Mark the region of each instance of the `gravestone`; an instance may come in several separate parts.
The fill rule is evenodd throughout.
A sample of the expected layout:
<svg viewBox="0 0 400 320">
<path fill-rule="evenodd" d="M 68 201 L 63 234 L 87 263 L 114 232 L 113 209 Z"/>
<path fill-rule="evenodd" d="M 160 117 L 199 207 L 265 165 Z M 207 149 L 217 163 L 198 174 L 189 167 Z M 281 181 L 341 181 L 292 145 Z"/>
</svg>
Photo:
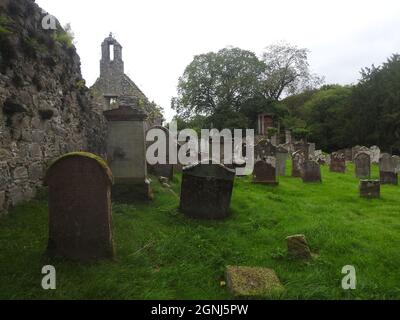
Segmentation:
<svg viewBox="0 0 400 320">
<path fill-rule="evenodd" d="M 346 171 L 346 162 L 344 153 L 336 152 L 335 152 L 331 154 L 330 167 L 330 171 L 332 172 L 341 173 L 345 173 Z"/>
<path fill-rule="evenodd" d="M 307 260 L 312 258 L 311 252 L 308 244 L 304 235 L 294 235 L 286 238 L 287 241 L 288 253 L 295 258 L 299 259 L 303 259 Z"/>
<path fill-rule="evenodd" d="M 152 198 L 149 180 L 147 178 L 147 172 L 146 149 L 144 122 L 148 115 L 138 106 L 135 98 L 129 97 L 121 97 L 119 101 L 119 108 L 103 112 L 108 122 L 107 153 L 107 159 L 113 173 L 115 179 L 115 183 L 113 187 L 113 199 L 130 202 L 136 199 L 148 200 Z"/>
<path fill-rule="evenodd" d="M 379 164 L 379 161 L 381 152 L 379 147 L 377 146 L 371 146 L 370 150 L 371 154 L 371 162 L 374 164 Z"/>
<path fill-rule="evenodd" d="M 396 173 L 399 173 L 400 171 L 400 157 L 396 155 L 392 156 L 395 166 Z"/>
<path fill-rule="evenodd" d="M 275 157 L 276 155 L 276 150 L 277 148 L 269 141 L 265 139 L 263 139 L 257 143 L 254 149 L 255 155 L 255 160 L 264 160 L 268 157 Z"/>
<path fill-rule="evenodd" d="M 263 139 L 257 143 L 254 150 L 255 154 L 255 159 L 258 160 L 264 160 L 268 157 L 275 157 L 276 155 L 276 150 L 277 148 L 269 141 L 265 139 Z"/>
<path fill-rule="evenodd" d="M 355 157 L 360 151 L 361 146 L 357 145 L 353 147 L 352 150 L 352 159 L 353 161 Z"/>
<path fill-rule="evenodd" d="M 49 255 L 86 262 L 114 257 L 114 251 L 112 238 L 111 215 L 111 188 L 113 181 L 112 173 L 104 160 L 90 153 L 71 153 L 63 156 L 54 162 L 47 171 L 45 182 L 49 188 L 49 237 L 47 251 Z"/>
<path fill-rule="evenodd" d="M 281 176 L 285 176 L 286 174 L 286 162 L 288 158 L 288 151 L 284 148 L 280 146 L 279 146 L 276 151 L 276 158 L 278 175 Z"/>
<path fill-rule="evenodd" d="M 357 178 L 361 178 L 363 179 L 370 178 L 371 172 L 371 160 L 370 155 L 364 152 L 360 152 L 355 156 L 354 160 L 355 168 L 355 173 Z"/>
<path fill-rule="evenodd" d="M 313 160 L 307 160 L 302 163 L 301 176 L 303 182 L 308 183 L 320 183 L 322 182 L 320 166 L 319 163 Z"/>
<path fill-rule="evenodd" d="M 301 170 L 302 164 L 306 159 L 306 158 L 302 150 L 298 150 L 292 154 L 292 177 L 301 177 Z"/>
<path fill-rule="evenodd" d="M 221 164 L 213 164 L 206 161 L 183 168 L 180 203 L 180 209 L 186 216 L 201 219 L 221 219 L 226 218 L 229 214 L 229 210 L 235 175 L 235 171 L 227 168 Z"/>
<path fill-rule="evenodd" d="M 267 157 L 266 161 L 260 160 L 259 160 L 255 163 L 253 173 L 253 183 L 260 184 L 272 185 L 274 186 L 278 185 L 277 176 L 276 159 L 272 157 Z"/>
<path fill-rule="evenodd" d="M 365 198 L 371 199 L 374 198 L 380 198 L 380 181 L 378 180 L 360 180 L 359 189 L 360 193 L 360 197 Z"/>
<path fill-rule="evenodd" d="M 386 153 L 381 154 L 381 155 L 379 163 L 380 179 L 381 184 L 390 184 L 397 185 L 398 183 L 398 175 L 396 171 L 396 165 L 395 161 L 392 157 L 392 156 Z"/>
</svg>

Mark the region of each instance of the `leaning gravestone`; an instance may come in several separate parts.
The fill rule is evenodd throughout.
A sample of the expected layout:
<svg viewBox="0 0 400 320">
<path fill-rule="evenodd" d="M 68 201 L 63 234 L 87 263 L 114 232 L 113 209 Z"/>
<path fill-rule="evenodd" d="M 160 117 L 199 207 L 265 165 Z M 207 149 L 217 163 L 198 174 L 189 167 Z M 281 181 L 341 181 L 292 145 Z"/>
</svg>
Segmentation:
<svg viewBox="0 0 400 320">
<path fill-rule="evenodd" d="M 119 101 L 119 108 L 103 112 L 108 122 L 107 153 L 107 159 L 115 178 L 115 184 L 113 187 L 113 198 L 123 201 L 130 202 L 136 199 L 140 199 L 147 200 L 152 198 L 150 183 L 147 177 L 146 147 L 145 142 L 144 122 L 147 118 L 146 112 L 139 107 L 135 98 L 131 97 L 121 97 Z"/>
<path fill-rule="evenodd" d="M 264 160 L 268 157 L 275 157 L 276 155 L 277 148 L 269 141 L 265 139 L 264 139 L 260 141 L 259 141 L 255 147 L 254 149 L 255 155 L 255 160 Z"/>
<path fill-rule="evenodd" d="M 380 181 L 378 180 L 360 180 L 359 189 L 360 193 L 360 197 L 365 198 L 371 199 L 374 198 L 380 198 Z"/>
<path fill-rule="evenodd" d="M 213 164 L 208 161 L 196 164 L 183 168 L 180 203 L 180 209 L 186 216 L 201 219 L 221 219 L 226 218 L 229 214 L 229 210 L 235 175 L 235 171 L 227 168 L 220 164 Z"/>
<path fill-rule="evenodd" d="M 357 178 L 361 178 L 363 179 L 370 178 L 371 172 L 371 162 L 370 155 L 364 152 L 360 152 L 355 156 L 354 160 L 355 168 L 355 173 Z"/>
<path fill-rule="evenodd" d="M 301 177 L 304 183 L 321 183 L 322 181 L 321 176 L 321 172 L 319 163 L 313 160 L 307 160 L 302 163 Z"/>
<path fill-rule="evenodd" d="M 276 151 L 277 170 L 279 176 L 285 176 L 286 172 L 286 162 L 288 158 L 288 151 L 284 148 L 280 146 L 279 146 Z"/>
<path fill-rule="evenodd" d="M 277 176 L 276 163 L 276 159 L 272 157 L 267 157 L 266 161 L 261 160 L 257 161 L 254 166 L 253 175 L 253 183 L 259 184 L 274 185 L 274 186 L 278 185 Z"/>
<path fill-rule="evenodd" d="M 71 153 L 63 156 L 54 162 L 47 171 L 45 181 L 49 188 L 49 238 L 47 251 L 50 256 L 56 256 L 85 262 L 114 257 L 111 222 L 111 188 L 113 181 L 112 173 L 104 160 L 90 153 Z"/>
<path fill-rule="evenodd" d="M 292 177 L 301 177 L 301 168 L 302 164 L 306 159 L 306 158 L 303 151 L 302 150 L 298 150 L 292 154 Z"/>
<path fill-rule="evenodd" d="M 380 179 L 381 184 L 390 184 L 397 185 L 398 183 L 398 175 L 396 171 L 396 167 L 395 160 L 389 154 L 385 153 L 381 154 L 381 155 L 379 163 Z"/>
<path fill-rule="evenodd" d="M 341 173 L 345 173 L 346 171 L 346 162 L 344 153 L 336 152 L 335 152 L 331 154 L 330 169 L 331 172 Z"/>
</svg>

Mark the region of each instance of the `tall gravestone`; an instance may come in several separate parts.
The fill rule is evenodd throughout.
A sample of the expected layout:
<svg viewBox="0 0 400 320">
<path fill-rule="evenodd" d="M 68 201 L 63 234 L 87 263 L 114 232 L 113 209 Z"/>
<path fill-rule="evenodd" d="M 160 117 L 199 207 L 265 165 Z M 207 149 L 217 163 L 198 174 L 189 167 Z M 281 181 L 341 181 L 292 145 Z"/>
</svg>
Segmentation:
<svg viewBox="0 0 400 320">
<path fill-rule="evenodd" d="M 113 181 L 112 173 L 104 160 L 92 154 L 86 153 L 71 153 L 63 156 L 54 162 L 49 168 L 46 175 L 45 181 L 49 188 L 49 237 L 47 251 L 49 255 L 86 262 L 114 257 L 114 251 L 112 238 L 111 197 L 111 188 Z"/>
<path fill-rule="evenodd" d="M 371 158 L 369 154 L 364 152 L 360 152 L 355 156 L 354 160 L 356 177 L 358 178 L 365 179 L 370 178 L 371 172 Z"/>
<path fill-rule="evenodd" d="M 229 210 L 235 175 L 235 171 L 227 168 L 220 164 L 212 164 L 207 161 L 189 166 L 183 168 L 180 203 L 180 209 L 186 216 L 201 219 L 221 219 L 226 218 L 229 214 Z"/>
<path fill-rule="evenodd" d="M 302 163 L 301 177 L 304 183 L 320 183 L 322 182 L 320 166 L 319 163 L 314 160 L 307 160 Z"/>
<path fill-rule="evenodd" d="M 292 154 L 292 177 L 301 177 L 301 172 L 303 162 L 307 159 L 306 158 L 304 153 L 302 150 L 298 150 Z"/>
<path fill-rule="evenodd" d="M 370 147 L 371 157 L 371 162 L 374 164 L 378 164 L 379 162 L 381 152 L 379 147 L 377 146 L 372 146 Z"/>
<path fill-rule="evenodd" d="M 107 153 L 107 158 L 115 179 L 115 184 L 113 187 L 113 198 L 120 200 L 129 202 L 135 199 L 150 199 L 152 198 L 149 180 L 147 178 L 147 172 L 146 151 L 144 122 L 148 115 L 137 105 L 136 99 L 129 97 L 124 97 L 119 100 L 119 108 L 103 112 L 108 122 Z"/>
<path fill-rule="evenodd" d="M 346 162 L 344 153 L 336 152 L 335 152 L 331 154 L 330 167 L 330 171 L 332 172 L 341 173 L 345 173 L 346 171 Z"/>
<path fill-rule="evenodd" d="M 284 148 L 281 146 L 279 146 L 276 150 L 276 158 L 278 175 L 281 176 L 285 176 L 286 174 L 286 162 L 288 158 L 288 151 Z"/>
<path fill-rule="evenodd" d="M 277 175 L 276 160 L 274 157 L 266 157 L 268 158 L 264 161 L 265 160 L 259 160 L 255 163 L 253 173 L 253 183 L 259 184 L 263 184 L 275 186 L 279 184 L 277 179 Z"/>
<path fill-rule="evenodd" d="M 396 173 L 399 173 L 400 171 L 400 157 L 396 155 L 395 155 L 393 156 L 392 157 L 393 161 L 394 161 Z"/>
<path fill-rule="evenodd" d="M 380 179 L 381 184 L 390 184 L 397 185 L 398 183 L 398 175 L 396 171 L 396 166 L 395 161 L 392 157 L 392 156 L 386 153 L 381 154 L 381 155 L 379 163 Z"/>
</svg>

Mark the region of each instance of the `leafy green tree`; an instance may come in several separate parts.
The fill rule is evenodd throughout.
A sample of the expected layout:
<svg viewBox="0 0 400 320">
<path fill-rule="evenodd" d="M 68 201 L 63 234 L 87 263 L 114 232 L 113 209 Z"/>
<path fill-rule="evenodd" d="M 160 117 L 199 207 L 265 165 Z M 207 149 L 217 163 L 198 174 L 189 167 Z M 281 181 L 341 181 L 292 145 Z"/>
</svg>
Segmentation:
<svg viewBox="0 0 400 320">
<path fill-rule="evenodd" d="M 259 86 L 261 75 L 265 67 L 263 63 L 259 61 L 256 55 L 252 52 L 236 48 L 225 48 L 216 53 L 212 52 L 196 56 L 186 69 L 178 84 L 178 96 L 172 100 L 172 108 L 177 111 L 178 116 L 187 121 L 197 115 L 204 116 L 208 118 L 210 124 L 217 128 L 228 127 L 246 127 L 248 124 L 248 120 L 241 112 L 247 101 L 254 97 L 259 90 Z"/>
<path fill-rule="evenodd" d="M 379 67 L 374 67 L 362 69 L 360 82 L 355 86 L 352 97 L 352 103 L 348 113 L 348 135 L 351 139 L 353 143 L 367 145 L 377 145 L 390 153 L 393 148 L 396 152 L 400 151 L 400 63 L 400 54 L 395 54 Z"/>
</svg>

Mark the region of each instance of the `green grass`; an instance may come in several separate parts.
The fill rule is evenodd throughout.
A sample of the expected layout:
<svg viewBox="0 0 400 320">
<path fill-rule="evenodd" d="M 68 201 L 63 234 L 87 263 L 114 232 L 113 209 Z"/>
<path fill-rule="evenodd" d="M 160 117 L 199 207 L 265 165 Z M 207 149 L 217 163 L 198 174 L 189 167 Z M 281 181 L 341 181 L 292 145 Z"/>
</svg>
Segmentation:
<svg viewBox="0 0 400 320">
<path fill-rule="evenodd" d="M 114 235 L 117 257 L 116 261 L 87 265 L 58 261 L 50 261 L 44 255 L 47 238 L 47 202 L 35 201 L 18 207 L 11 211 L 9 216 L 0 220 L 0 298 L 5 299 L 228 299 L 232 298 L 225 287 L 220 286 L 226 265 L 261 266 L 275 269 L 286 289 L 280 299 L 400 299 L 400 293 L 400 209 L 399 186 L 382 186 L 382 199 L 366 200 L 358 197 L 358 182 L 353 173 L 353 167 L 349 166 L 347 175 L 331 173 L 323 166 L 323 184 L 303 184 L 299 178 L 282 177 L 278 188 L 252 184 L 250 178 L 236 178 L 232 203 L 232 215 L 228 220 L 217 222 L 201 222 L 188 219 L 178 212 L 178 197 L 160 186 L 154 179 L 155 199 L 152 203 L 132 205 L 113 204 Z M 309 263 L 295 261 L 287 256 L 285 237 L 297 233 L 305 233 L 313 252 L 319 256 Z M 57 291 L 45 291 L 41 289 L 41 267 L 47 264 L 54 264 L 57 270 Z M 346 265 L 354 265 L 357 272 L 357 290 L 346 291 L 341 288 L 342 268 Z M 172 187 L 179 194 L 180 179 L 177 175 Z M 377 178 L 377 167 L 372 171 Z"/>
</svg>

